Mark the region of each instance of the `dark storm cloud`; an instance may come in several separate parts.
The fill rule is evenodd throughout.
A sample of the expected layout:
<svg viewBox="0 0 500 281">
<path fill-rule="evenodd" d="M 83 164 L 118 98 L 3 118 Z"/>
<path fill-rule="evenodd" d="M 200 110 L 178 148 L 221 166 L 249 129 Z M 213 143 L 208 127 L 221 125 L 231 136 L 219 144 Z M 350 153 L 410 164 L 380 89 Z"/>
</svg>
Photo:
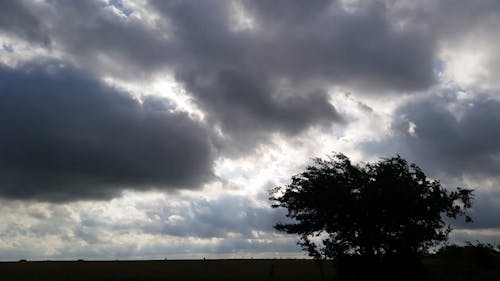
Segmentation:
<svg viewBox="0 0 500 281">
<path fill-rule="evenodd" d="M 401 16 L 405 17 L 412 24 L 423 24 L 432 28 L 429 32 L 433 32 L 441 37 L 440 39 L 458 39 L 470 32 L 479 32 L 487 30 L 491 27 L 498 24 L 498 16 L 500 12 L 500 2 L 495 0 L 462 1 L 452 0 L 436 0 L 438 1 L 415 2 L 408 6 L 408 8 L 400 10 Z"/>
<path fill-rule="evenodd" d="M 433 36 L 419 29 L 397 27 L 391 19 L 389 5 L 381 2 L 370 2 L 348 12 L 339 1 L 296 2 L 280 1 L 219 1 L 215 2 L 197 1 L 148 1 L 147 9 L 159 15 L 152 25 L 135 18 L 133 8 L 119 1 L 104 2 L 92 1 L 61 1 L 51 0 L 37 8 L 38 22 L 48 22 L 50 27 L 44 34 L 55 42 L 54 48 L 58 48 L 80 64 L 102 75 L 115 75 L 128 79 L 146 78 L 165 69 L 172 71 L 178 81 L 183 84 L 214 126 L 220 127 L 225 137 L 219 146 L 234 152 L 245 150 L 265 139 L 270 133 L 277 132 L 294 135 L 313 125 L 326 125 L 343 122 L 334 105 L 330 104 L 326 88 L 330 84 L 367 88 L 375 92 L 387 91 L 392 92 L 424 89 L 434 83 L 435 40 Z M 235 8 L 241 9 L 254 20 L 255 28 L 250 30 L 238 30 Z M 109 11 L 110 4 L 123 12 L 125 16 L 121 17 Z"/>
<path fill-rule="evenodd" d="M 470 214 L 473 219 L 473 223 L 466 223 L 462 220 L 458 220 L 452 223 L 454 229 L 500 229 L 500 218 L 498 215 L 500 212 L 500 190 L 496 190 L 483 190 L 485 191 L 478 190 L 473 202 L 473 206 Z"/>
<path fill-rule="evenodd" d="M 255 60 L 261 60 L 258 47 L 251 42 L 257 39 L 248 34 L 231 31 L 232 24 L 229 17 L 231 12 L 224 2 L 213 3 L 203 2 L 172 2 L 158 1 L 154 3 L 166 16 L 170 20 L 175 38 L 174 47 L 180 55 L 179 59 L 172 62 L 177 79 L 185 85 L 189 92 L 195 96 L 195 101 L 208 116 L 208 120 L 220 128 L 227 138 L 220 142 L 221 147 L 236 153 L 244 151 L 255 145 L 270 132 L 280 132 L 288 134 L 295 134 L 312 125 L 322 124 L 327 125 L 341 120 L 340 116 L 329 102 L 328 97 L 323 90 L 300 93 L 279 93 L 272 83 L 273 75 Z"/>
<path fill-rule="evenodd" d="M 268 132 L 281 132 L 287 134 L 295 134 L 313 125 L 326 125 L 343 121 L 330 102 L 324 86 L 330 83 L 351 83 L 383 89 L 415 90 L 425 88 L 434 82 L 433 71 L 434 49 L 433 40 L 418 31 L 410 30 L 399 31 L 392 27 L 387 17 L 386 7 L 381 4 L 368 5 L 354 13 L 345 12 L 338 3 L 330 1 L 316 2 L 243 2 L 244 9 L 256 22 L 255 30 L 245 31 L 234 31 L 235 25 L 234 14 L 227 2 L 150 1 L 169 19 L 173 32 L 173 48 L 180 56 L 171 63 L 177 79 L 184 84 L 200 106 L 231 140 L 231 146 L 241 150 L 256 143 Z M 286 87 L 279 84 L 280 79 L 285 81 Z"/>
<path fill-rule="evenodd" d="M 46 32 L 58 46 L 52 46 L 67 54 L 81 65 L 98 74 L 116 76 L 126 79 L 146 79 L 157 71 L 165 68 L 166 60 L 173 55 L 165 38 L 169 30 L 167 25 L 152 26 L 134 17 L 129 17 L 131 12 L 118 1 L 112 1 L 108 3 L 101 1 L 72 1 L 50 0 L 39 9 L 39 18 L 51 24 L 51 29 Z M 123 11 L 125 16 L 119 16 L 111 11 L 111 6 Z"/>
<path fill-rule="evenodd" d="M 16 198 L 58 201 L 91 198 L 109 198 L 115 196 L 124 188 L 144 189 L 181 187 L 194 188 L 211 177 L 213 154 L 207 131 L 197 122 L 189 118 L 186 114 L 171 112 L 166 104 L 162 107 L 154 106 L 147 100 L 142 105 L 126 93 L 109 87 L 70 66 L 64 66 L 57 62 L 27 65 L 15 69 L 0 68 L 0 186 L 0 196 Z"/>
<path fill-rule="evenodd" d="M 257 35 L 257 44 L 262 44 L 265 51 L 262 62 L 274 71 L 286 73 L 295 79 L 314 77 L 320 77 L 332 83 L 366 87 L 372 90 L 409 91 L 428 88 L 435 80 L 433 74 L 435 55 L 435 41 L 432 34 L 411 27 L 399 28 L 391 20 L 390 5 L 380 1 L 365 2 L 352 11 L 347 11 L 340 1 L 314 1 L 310 2 L 294 1 L 244 1 L 248 11 L 255 16 L 262 29 Z"/>
<path fill-rule="evenodd" d="M 280 97 L 272 96 L 273 90 L 267 79 L 261 75 L 241 72 L 237 70 L 228 70 L 215 73 L 209 77 L 193 77 L 185 78 L 191 92 L 197 94 L 197 102 L 202 104 L 204 111 L 209 113 L 207 118 L 220 127 L 223 133 L 229 135 L 218 143 L 221 148 L 237 154 L 251 148 L 270 132 L 279 132 L 287 134 L 296 134 L 312 125 L 321 125 L 328 126 L 334 122 L 338 123 L 342 122 L 342 118 L 330 103 L 327 95 L 324 91 L 320 90 L 303 95 L 299 94 Z M 206 81 L 198 81 L 202 78 Z"/>
<path fill-rule="evenodd" d="M 51 0 L 44 2 L 2 2 L 11 16 L 3 18 L 2 29 L 31 38 L 49 38 L 53 49 L 61 52 L 79 66 L 93 72 L 98 76 L 122 78 L 126 81 L 152 77 L 165 69 L 173 73 L 178 82 L 182 83 L 204 113 L 207 127 L 221 129 L 223 136 L 215 142 L 222 151 L 236 154 L 248 151 L 277 131 L 291 137 L 312 126 L 327 126 L 345 121 L 329 100 L 328 85 L 335 85 L 367 89 L 375 94 L 383 92 L 404 93 L 426 89 L 435 83 L 434 71 L 440 34 L 451 33 L 453 23 L 466 14 L 454 5 L 446 14 L 449 19 L 440 20 L 435 12 L 429 11 L 417 4 L 408 9 L 397 9 L 393 2 L 372 1 L 357 5 L 349 11 L 341 1 L 244 1 L 240 2 L 224 1 L 146 1 L 145 10 L 157 16 L 152 20 L 142 13 L 143 20 L 135 16 L 134 7 L 120 1 L 65 1 Z M 236 21 L 235 6 L 254 21 L 254 29 L 238 29 Z M 473 10 L 476 19 L 492 6 L 486 2 Z M 445 9 L 448 2 L 439 0 L 435 6 L 438 10 Z M 159 105 L 155 102 L 146 102 L 146 109 L 152 111 Z M 124 13 L 120 17 L 111 11 L 112 6 Z M 420 16 L 427 20 L 417 22 Z"/>
<path fill-rule="evenodd" d="M 472 98 L 461 98 L 452 90 L 438 95 L 434 95 L 403 105 L 395 112 L 392 127 L 395 135 L 379 142 L 371 142 L 363 144 L 364 150 L 371 153 L 378 152 L 385 152 L 389 154 L 400 153 L 420 165 L 427 170 L 436 173 L 444 173 L 451 176 L 469 175 L 482 176 L 496 176 L 500 171 L 500 126 L 500 101 L 495 98 L 496 94 L 490 95 L 475 94 Z"/>
<path fill-rule="evenodd" d="M 30 41 L 46 45 L 50 43 L 48 35 L 42 23 L 42 19 L 38 18 L 34 11 L 29 8 L 29 4 L 27 1 L 19 0 L 20 1 L 12 0 L 7 0 L 3 1 L 0 1 L 0 31 L 4 31 L 16 36 L 26 39 Z"/>
<path fill-rule="evenodd" d="M 180 71 L 206 72 L 234 68 L 251 78 L 257 73 L 265 73 L 264 77 L 273 78 L 286 77 L 292 79 L 306 80 L 319 78 L 334 83 L 351 83 L 400 90 L 412 90 L 425 88 L 434 82 L 433 69 L 435 47 L 433 37 L 416 29 L 399 29 L 390 21 L 388 7 L 379 1 L 360 6 L 355 12 L 348 12 L 343 9 L 341 4 L 335 1 L 302 2 L 262 1 L 244 1 L 243 5 L 248 15 L 255 19 L 255 30 L 237 32 L 233 30 L 236 24 L 231 17 L 234 13 L 225 2 L 212 3 L 204 2 L 160 1 L 150 1 L 169 19 L 172 26 L 175 44 L 179 46 L 179 53 L 186 55 L 180 62 Z"/>
</svg>

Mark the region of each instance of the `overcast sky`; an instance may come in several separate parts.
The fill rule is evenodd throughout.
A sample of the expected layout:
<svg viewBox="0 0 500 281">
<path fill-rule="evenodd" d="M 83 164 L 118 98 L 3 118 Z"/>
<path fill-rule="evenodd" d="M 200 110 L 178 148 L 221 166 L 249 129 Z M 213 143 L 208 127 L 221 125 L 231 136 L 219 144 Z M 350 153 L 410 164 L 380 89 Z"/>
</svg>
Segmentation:
<svg viewBox="0 0 500 281">
<path fill-rule="evenodd" d="M 472 212 L 474 224 L 455 223 L 451 241 L 477 240 L 500 243 L 500 84 L 500 2 L 496 0 L 376 1 L 345 0 L 333 1 L 222 1 L 100 0 L 75 1 L 50 0 L 0 0 L 0 260 L 35 259 L 127 259 L 249 257 L 305 257 L 293 237 L 274 232 L 272 224 L 284 219 L 284 210 L 271 209 L 268 194 L 270 188 L 288 183 L 291 176 L 303 170 L 313 157 L 323 157 L 332 152 L 342 152 L 356 162 L 371 161 L 400 154 L 448 187 L 463 186 L 477 190 Z"/>
</svg>

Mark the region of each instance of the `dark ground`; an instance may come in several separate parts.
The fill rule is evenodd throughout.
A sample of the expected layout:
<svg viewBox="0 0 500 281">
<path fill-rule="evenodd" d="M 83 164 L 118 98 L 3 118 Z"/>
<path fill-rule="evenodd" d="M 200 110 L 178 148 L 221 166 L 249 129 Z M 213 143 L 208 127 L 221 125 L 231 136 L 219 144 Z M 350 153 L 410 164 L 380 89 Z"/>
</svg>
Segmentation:
<svg viewBox="0 0 500 281">
<path fill-rule="evenodd" d="M 241 260 L 231 259 L 229 260 L 188 260 L 132 261 L 42 261 L 0 262 L 0 280 L 5 281 L 15 280 L 38 281 L 60 281 L 64 280 L 73 281 L 133 281 L 176 280 L 188 281 L 195 280 L 229 280 L 233 281 L 276 280 L 332 280 L 333 272 L 331 261 L 323 264 L 325 279 L 321 276 L 320 264 L 312 260 L 260 259 Z"/>
<path fill-rule="evenodd" d="M 219 280 L 256 281 L 300 280 L 311 281 L 317 280 L 324 281 L 334 280 L 334 263 L 330 261 L 317 262 L 313 260 L 289 259 L 231 259 L 227 260 L 187 260 L 131 261 L 34 261 L 0 262 L 0 281 L 18 280 L 35 281 L 60 281 L 64 280 L 79 281 L 142 281 L 165 280 L 180 280 L 184 281 L 205 280 L 215 281 Z M 486 262 L 475 259 L 428 257 L 421 260 L 429 280 L 478 281 L 500 280 L 500 260 Z M 363 270 L 362 267 L 355 270 Z"/>
</svg>

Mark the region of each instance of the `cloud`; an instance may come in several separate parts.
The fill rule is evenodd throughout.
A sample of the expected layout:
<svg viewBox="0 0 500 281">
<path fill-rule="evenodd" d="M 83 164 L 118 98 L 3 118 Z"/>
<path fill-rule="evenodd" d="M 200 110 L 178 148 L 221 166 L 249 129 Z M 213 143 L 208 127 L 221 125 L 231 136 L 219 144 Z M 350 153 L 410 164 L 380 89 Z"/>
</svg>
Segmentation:
<svg viewBox="0 0 500 281">
<path fill-rule="evenodd" d="M 163 234 L 174 236 L 189 236 L 206 238 L 215 237 L 227 237 L 232 235 L 242 237 L 254 237 L 254 233 L 273 232 L 273 225 L 280 219 L 284 219 L 284 212 L 266 207 L 259 207 L 254 204 L 252 200 L 244 196 L 228 195 L 223 195 L 215 199 L 211 200 L 191 198 L 184 201 L 190 203 L 174 209 L 168 207 L 158 208 L 148 208 L 147 214 L 149 218 L 155 218 L 156 222 L 149 225 L 144 229 L 155 230 Z"/>
<path fill-rule="evenodd" d="M 260 256 L 303 255 L 296 244 L 296 236 L 273 233 L 272 226 L 277 220 L 284 217 L 283 213 L 268 206 L 259 206 L 251 199 L 244 195 L 223 195 L 210 199 L 196 195 L 176 194 L 141 193 L 139 197 L 129 194 L 106 202 L 73 202 L 66 204 L 57 204 L 2 200 L 0 207 L 3 217 L 3 223 L 0 227 L 0 260 L 35 259 L 111 259 L 180 258 L 223 257 Z"/>
<path fill-rule="evenodd" d="M 119 2 L 113 1 L 109 3 L 105 1 L 74 1 L 70 2 L 53 0 L 40 7 L 39 17 L 51 23 L 51 29 L 46 32 L 58 45 L 52 47 L 58 50 L 94 73 L 106 76 L 119 77 L 129 80 L 142 79 L 147 79 L 156 72 L 168 68 L 168 59 L 174 55 L 170 49 L 168 37 L 169 30 L 167 24 L 161 21 L 150 19 L 154 11 L 129 10 L 122 5 L 118 5 L 123 10 L 127 10 L 130 15 L 117 14 L 115 10 Z"/>
<path fill-rule="evenodd" d="M 80 65 L 104 76 L 116 76 L 131 81 L 138 78 L 147 79 L 165 71 L 172 73 L 205 114 L 211 126 L 222 132 L 223 136 L 217 143 L 219 148 L 229 154 L 236 155 L 252 151 L 253 146 L 268 140 L 270 135 L 277 133 L 293 136 L 313 126 L 327 128 L 333 124 L 341 124 L 345 121 L 330 100 L 329 85 L 338 85 L 366 89 L 377 94 L 404 92 L 425 89 L 435 83 L 434 70 L 436 47 L 434 37 L 423 30 L 409 27 L 401 28 L 394 22 L 391 4 L 381 2 L 359 5 L 349 10 L 342 1 L 320 1 L 313 3 L 300 3 L 255 1 L 213 2 L 152 1 L 147 2 L 89 1 L 68 4 L 63 1 L 49 1 L 43 4 L 30 4 L 40 22 L 49 22 L 43 33 L 57 43 L 52 46 Z M 239 27 L 241 21 L 251 22 L 246 29 Z"/>
<path fill-rule="evenodd" d="M 89 233 L 106 231 L 123 233 L 138 232 L 153 235 L 163 235 L 171 237 L 188 237 L 204 239 L 219 238 L 253 238 L 257 239 L 262 235 L 266 236 L 274 231 L 273 226 L 277 221 L 286 219 L 284 210 L 272 209 L 269 204 L 265 206 L 259 206 L 250 198 L 240 195 L 222 195 L 212 199 L 195 196 L 178 195 L 173 196 L 154 198 L 147 200 L 135 200 L 133 205 L 119 206 L 129 208 L 130 214 L 127 218 L 117 217 L 111 212 L 103 214 L 102 209 L 95 208 L 79 212 L 80 222 L 76 236 L 88 241 Z M 47 225 L 44 221 L 41 225 Z"/>
<path fill-rule="evenodd" d="M 495 190 L 482 190 L 480 189 L 476 191 L 476 195 L 474 196 L 473 205 L 470 214 L 473 219 L 473 223 L 466 223 L 462 220 L 458 220 L 452 223 L 453 229 L 485 230 L 492 229 L 496 229 L 500 230 L 500 218 L 497 216 L 500 211 L 500 191 L 497 187 Z"/>
<path fill-rule="evenodd" d="M 37 17 L 36 13 L 31 9 L 29 4 L 23 0 L 18 1 L 1 1 L 0 6 L 0 30 L 36 43 L 46 45 L 50 44 L 50 40 L 41 19 Z"/>
<path fill-rule="evenodd" d="M 274 81 L 274 75 L 267 77 L 270 72 L 261 74 L 256 70 L 263 67 L 258 65 L 264 58 L 258 53 L 265 51 L 252 42 L 260 39 L 231 31 L 232 26 L 230 5 L 226 2 L 208 3 L 153 2 L 149 4 L 128 6 L 124 3 L 94 1 L 76 2 L 70 5 L 63 1 L 49 1 L 45 3 L 32 3 L 25 5 L 27 10 L 36 10 L 37 14 L 29 14 L 39 21 L 32 23 L 36 28 L 40 28 L 40 34 L 56 42 L 49 47 L 98 76 L 117 77 L 133 83 L 141 79 L 148 80 L 165 72 L 172 72 L 179 82 L 184 85 L 194 100 L 208 116 L 212 126 L 222 130 L 226 138 L 219 140 L 219 148 L 235 153 L 247 151 L 274 132 L 280 132 L 293 135 L 313 125 L 326 125 L 342 120 L 333 105 L 329 103 L 328 95 L 323 87 L 308 90 L 278 91 Z M 250 68 L 240 65 L 241 59 L 248 62 L 255 61 Z M 12 25 L 24 31 L 32 26 L 18 26 L 13 21 Z M 126 10 L 126 14 L 118 14 L 112 9 Z M 48 27 L 42 30 L 41 21 Z M 14 14 L 22 12 L 15 10 Z"/>
<path fill-rule="evenodd" d="M 436 174 L 443 173 L 450 176 L 475 175 L 490 177 L 498 175 L 500 164 L 500 145 L 497 141 L 500 137 L 500 131 L 494 124 L 500 123 L 500 102 L 496 97 L 496 93 L 485 94 L 463 92 L 459 89 L 446 89 L 442 92 L 409 102 L 400 106 L 394 113 L 391 128 L 394 134 L 376 142 L 367 142 L 362 145 L 364 150 L 370 153 L 385 153 L 390 156 L 399 153 L 420 165 L 426 170 Z"/>
<path fill-rule="evenodd" d="M 270 133 L 277 132 L 287 135 L 295 135 L 311 126 L 317 126 L 328 127 L 336 123 L 342 123 L 343 119 L 330 102 L 328 96 L 324 91 L 320 90 L 304 95 L 299 94 L 282 97 L 274 97 L 272 88 L 266 78 L 259 75 L 254 78 L 248 73 L 242 73 L 237 70 L 225 70 L 218 73 L 216 71 L 212 77 L 194 77 L 185 78 L 189 85 L 188 89 L 197 96 L 196 100 L 207 114 L 207 118 L 222 130 L 224 137 L 219 139 L 219 147 L 223 150 L 232 152 L 237 155 L 247 151 L 267 137 Z M 198 80 L 201 78 L 209 81 L 200 82 L 204 85 L 199 85 Z"/>
<path fill-rule="evenodd" d="M 5 197 L 57 201 L 112 198 L 125 188 L 138 189 L 149 189 L 194 188 L 213 177 L 212 168 L 214 153 L 209 137 L 210 133 L 205 130 L 202 124 L 189 118 L 187 114 L 172 111 L 168 108 L 149 105 L 148 99 L 142 104 L 126 93 L 110 87 L 69 65 L 64 65 L 61 61 L 27 65 L 14 69 L 2 67 L 0 71 L 0 128 L 2 135 L 0 142 L 0 195 Z"/>
<path fill-rule="evenodd" d="M 330 83 L 365 88 L 370 92 L 393 91 L 398 92 L 425 89 L 436 81 L 433 72 L 436 46 L 432 35 L 415 28 L 400 28 L 392 21 L 391 4 L 380 1 L 374 1 L 360 5 L 355 5 L 354 9 L 348 9 L 343 1 L 315 1 L 315 3 L 289 3 L 285 1 L 245 1 L 245 6 L 256 18 L 261 27 L 256 36 L 261 39 L 258 44 L 263 44 L 263 63 L 273 72 L 286 73 L 295 79 L 318 77 L 325 79 Z"/>
<path fill-rule="evenodd" d="M 178 81 L 194 96 L 194 100 L 227 137 L 221 146 L 227 145 L 241 152 L 264 139 L 269 133 L 278 132 L 288 135 L 294 135 L 312 126 L 326 126 L 345 121 L 330 102 L 327 85 L 336 84 L 382 89 L 410 91 L 424 89 L 434 83 L 433 65 L 434 57 L 434 47 L 433 40 L 417 30 L 397 30 L 388 19 L 388 9 L 383 5 L 367 5 L 352 13 L 346 11 L 336 2 L 296 3 L 245 1 L 237 8 L 243 11 L 244 16 L 254 19 L 255 27 L 245 30 L 235 30 L 235 19 L 231 17 L 231 6 L 225 2 L 213 3 L 162 1 L 151 1 L 153 7 L 158 9 L 170 23 L 172 31 L 172 49 L 177 55 L 170 63 Z"/>
</svg>

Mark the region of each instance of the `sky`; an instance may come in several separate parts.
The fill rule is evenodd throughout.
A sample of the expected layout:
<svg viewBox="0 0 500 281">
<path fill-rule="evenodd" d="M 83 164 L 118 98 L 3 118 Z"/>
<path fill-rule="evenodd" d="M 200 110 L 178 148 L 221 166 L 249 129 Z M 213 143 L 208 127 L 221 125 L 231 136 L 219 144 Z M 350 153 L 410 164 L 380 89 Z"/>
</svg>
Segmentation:
<svg viewBox="0 0 500 281">
<path fill-rule="evenodd" d="M 476 189 L 471 214 L 475 223 L 454 222 L 450 242 L 480 241 L 500 244 L 500 52 L 500 2 L 495 0 L 407 0 L 229 1 L 91 0 L 83 1 L 43 0 L 0 0 L 0 260 L 91 259 L 172 259 L 276 257 L 306 257 L 294 236 L 276 232 L 272 225 L 285 219 L 285 210 L 270 208 L 269 189 L 289 183 L 291 176 L 304 170 L 314 157 L 325 157 L 334 152 L 344 153 L 356 163 L 375 161 L 398 154 L 421 167 L 427 175 L 452 188 L 458 186 Z"/>
</svg>

